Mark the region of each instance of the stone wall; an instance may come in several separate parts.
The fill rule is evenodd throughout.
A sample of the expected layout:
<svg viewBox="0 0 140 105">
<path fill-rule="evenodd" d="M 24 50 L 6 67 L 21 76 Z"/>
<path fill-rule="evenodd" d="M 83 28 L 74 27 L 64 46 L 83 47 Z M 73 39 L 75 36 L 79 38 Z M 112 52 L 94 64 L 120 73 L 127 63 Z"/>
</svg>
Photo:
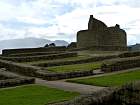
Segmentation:
<svg viewBox="0 0 140 105">
<path fill-rule="evenodd" d="M 47 60 L 59 59 L 71 57 L 76 57 L 77 55 L 77 53 L 73 52 L 70 52 L 66 53 L 55 54 L 49 55 L 43 55 L 33 56 L 29 56 L 25 57 L 27 56 L 23 57 L 25 56 L 21 57 L 1 57 L 1 59 L 12 61 L 17 62 L 30 62 L 34 61 Z"/>
<path fill-rule="evenodd" d="M 117 60 L 113 62 L 108 64 L 106 63 L 105 63 L 101 66 L 101 70 L 105 72 L 119 71 L 122 70 L 133 68 L 140 67 L 140 57 L 131 57 L 129 58 L 122 58 Z"/>
<path fill-rule="evenodd" d="M 119 57 L 123 58 L 127 57 L 131 57 L 140 56 L 140 51 L 136 51 L 138 52 L 126 52 L 119 55 Z"/>
<path fill-rule="evenodd" d="M 15 49 L 6 49 L 2 50 L 2 55 L 7 55 L 21 53 L 28 53 L 32 52 L 30 53 L 37 52 L 45 52 L 58 51 L 65 51 L 66 49 L 66 47 L 64 46 L 59 46 L 55 47 L 51 47 L 45 48 L 46 47 L 36 48 L 29 48 Z"/>
<path fill-rule="evenodd" d="M 8 71 L 4 68 L 0 69 L 0 79 L 1 77 L 0 82 L 0 88 L 2 88 L 14 86 L 28 84 L 33 84 L 35 81 L 35 79 L 30 77 L 20 76 L 22 75 L 17 75 Z"/>
<path fill-rule="evenodd" d="M 24 57 L 33 56 L 46 55 L 51 55 L 55 54 L 66 53 L 66 51 L 52 51 L 50 52 L 39 52 L 25 53 L 19 53 L 15 54 L 5 55 L 3 56 L 10 57 Z"/>
<path fill-rule="evenodd" d="M 108 29 L 110 34 L 108 34 L 109 38 L 109 41 L 107 38 L 107 42 L 108 41 L 110 45 L 115 46 L 126 47 L 127 43 L 127 42 L 126 38 L 127 40 L 126 33 L 126 32 L 118 27 L 116 26 L 114 27 L 109 27 Z M 106 35 L 107 35 L 107 34 L 106 33 Z"/>
<path fill-rule="evenodd" d="M 0 68 L 3 68 L 4 67 L 9 71 L 21 74 L 22 75 L 35 77 L 42 78 L 48 80 L 55 80 L 64 79 L 76 77 L 86 76 L 93 75 L 93 70 L 78 71 L 72 72 L 59 73 L 51 72 L 46 69 L 41 68 L 39 67 L 27 65 L 13 62 L 4 60 L 0 60 Z"/>
<path fill-rule="evenodd" d="M 5 68 L 9 71 L 18 73 L 23 75 L 30 76 L 35 76 L 36 75 L 36 71 L 41 69 L 38 67 L 36 67 L 28 65 L 16 63 L 9 61 L 4 60 L 0 60 L 0 68 Z"/>
<path fill-rule="evenodd" d="M 83 71 L 75 71 L 71 72 L 57 73 L 53 72 L 55 73 L 51 72 L 49 72 L 45 73 L 44 71 L 37 71 L 37 77 L 42 78 L 45 80 L 51 80 L 49 81 L 56 80 L 65 79 L 77 77 L 81 77 L 86 76 L 95 75 L 93 72 L 93 70 L 87 70 Z"/>
<path fill-rule="evenodd" d="M 127 42 L 126 33 L 122 28 L 121 30 L 118 24 L 116 24 L 116 26 L 111 27 L 107 27 L 103 22 L 94 18 L 92 17 L 94 16 L 90 16 L 90 18 L 88 26 L 88 30 L 82 30 L 78 32 L 77 33 L 77 46 L 78 48 L 82 48 L 93 47 L 94 50 L 99 50 L 94 47 L 95 46 L 100 47 L 100 50 L 105 51 L 106 51 L 106 49 L 104 49 L 104 46 L 108 47 L 107 49 L 107 51 L 110 50 L 110 51 L 115 50 L 117 51 L 121 50 L 127 50 Z M 118 47 L 116 48 L 114 49 L 114 47 Z M 123 46 L 123 49 L 122 48 Z"/>
<path fill-rule="evenodd" d="M 35 80 L 34 78 L 16 78 L 12 79 L 0 80 L 0 88 L 3 88 L 8 87 L 21 85 L 30 84 L 34 84 Z"/>
<path fill-rule="evenodd" d="M 104 46 L 109 44 L 105 42 L 109 41 L 108 40 L 107 35 L 105 38 L 104 36 L 109 34 L 108 31 L 102 31 L 98 32 L 93 30 L 81 30 L 83 31 L 79 31 L 77 34 L 77 47 L 79 48 L 83 48 L 95 46 Z"/>
<path fill-rule="evenodd" d="M 37 66 L 44 67 L 59 66 L 66 65 L 79 64 L 92 62 L 101 61 L 107 59 L 117 58 L 117 55 L 111 55 L 107 56 L 99 56 L 87 58 L 85 59 L 86 58 L 78 60 L 72 60 L 62 61 L 58 61 L 54 62 L 56 61 L 53 62 L 45 63 L 38 63 L 33 65 Z"/>
</svg>

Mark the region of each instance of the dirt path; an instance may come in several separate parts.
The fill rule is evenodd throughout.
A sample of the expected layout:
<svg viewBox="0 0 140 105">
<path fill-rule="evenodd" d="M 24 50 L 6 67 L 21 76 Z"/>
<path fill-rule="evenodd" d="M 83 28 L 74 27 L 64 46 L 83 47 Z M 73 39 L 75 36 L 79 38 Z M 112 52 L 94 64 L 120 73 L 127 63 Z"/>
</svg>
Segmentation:
<svg viewBox="0 0 140 105">
<path fill-rule="evenodd" d="M 99 91 L 107 87 L 102 87 L 94 86 L 86 85 L 82 84 L 70 83 L 63 81 L 49 81 L 36 78 L 36 84 L 42 85 L 46 85 L 53 88 L 57 88 L 63 90 L 75 92 L 78 92 L 82 94 L 88 94 Z"/>
</svg>

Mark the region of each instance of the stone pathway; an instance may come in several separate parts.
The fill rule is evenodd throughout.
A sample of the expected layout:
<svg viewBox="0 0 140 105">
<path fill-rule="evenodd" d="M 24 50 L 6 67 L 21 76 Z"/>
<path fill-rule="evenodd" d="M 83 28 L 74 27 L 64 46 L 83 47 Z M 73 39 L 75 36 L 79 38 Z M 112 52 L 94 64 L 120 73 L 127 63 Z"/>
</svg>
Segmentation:
<svg viewBox="0 0 140 105">
<path fill-rule="evenodd" d="M 57 88 L 62 90 L 74 92 L 79 92 L 81 94 L 91 94 L 91 93 L 99 91 L 108 87 L 100 87 L 96 86 L 86 85 L 82 84 L 70 83 L 63 81 L 50 81 L 44 80 L 37 78 L 36 79 L 36 84 L 42 85 L 46 85 L 53 88 Z"/>
</svg>

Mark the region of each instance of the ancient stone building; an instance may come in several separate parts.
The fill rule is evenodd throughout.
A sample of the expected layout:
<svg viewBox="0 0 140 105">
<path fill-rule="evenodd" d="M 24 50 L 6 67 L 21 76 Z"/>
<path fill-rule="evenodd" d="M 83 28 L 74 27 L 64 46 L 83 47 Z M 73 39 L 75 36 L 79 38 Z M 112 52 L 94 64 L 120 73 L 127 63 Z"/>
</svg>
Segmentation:
<svg viewBox="0 0 140 105">
<path fill-rule="evenodd" d="M 88 26 L 88 30 L 82 30 L 77 33 L 77 47 L 80 48 L 92 48 L 94 50 L 126 50 L 127 48 L 127 43 L 126 32 L 122 29 L 120 29 L 120 27 L 117 23 L 115 26 L 111 27 L 107 27 L 107 25 L 101 21 L 94 18 L 93 15 L 90 15 Z"/>
</svg>

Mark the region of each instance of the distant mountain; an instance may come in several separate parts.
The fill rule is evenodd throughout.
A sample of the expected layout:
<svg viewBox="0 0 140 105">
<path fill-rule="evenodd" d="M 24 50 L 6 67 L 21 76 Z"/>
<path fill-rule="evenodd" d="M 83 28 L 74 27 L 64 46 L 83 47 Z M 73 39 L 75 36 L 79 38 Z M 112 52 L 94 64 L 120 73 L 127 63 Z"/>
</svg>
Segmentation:
<svg viewBox="0 0 140 105">
<path fill-rule="evenodd" d="M 32 48 L 39 47 L 43 47 L 47 44 L 54 43 L 58 46 L 67 46 L 68 44 L 69 43 L 63 40 L 57 40 L 53 41 L 45 39 L 41 38 L 43 39 L 39 38 L 25 38 L 23 39 L 18 39 L 4 40 L 0 41 L 0 50 L 5 49 L 21 48 Z"/>
<path fill-rule="evenodd" d="M 56 40 L 52 42 L 54 43 L 58 46 L 67 46 L 69 43 L 63 40 Z"/>
<path fill-rule="evenodd" d="M 136 45 L 132 45 L 128 46 L 129 50 L 132 51 L 140 51 L 140 44 L 134 44 Z"/>
</svg>

